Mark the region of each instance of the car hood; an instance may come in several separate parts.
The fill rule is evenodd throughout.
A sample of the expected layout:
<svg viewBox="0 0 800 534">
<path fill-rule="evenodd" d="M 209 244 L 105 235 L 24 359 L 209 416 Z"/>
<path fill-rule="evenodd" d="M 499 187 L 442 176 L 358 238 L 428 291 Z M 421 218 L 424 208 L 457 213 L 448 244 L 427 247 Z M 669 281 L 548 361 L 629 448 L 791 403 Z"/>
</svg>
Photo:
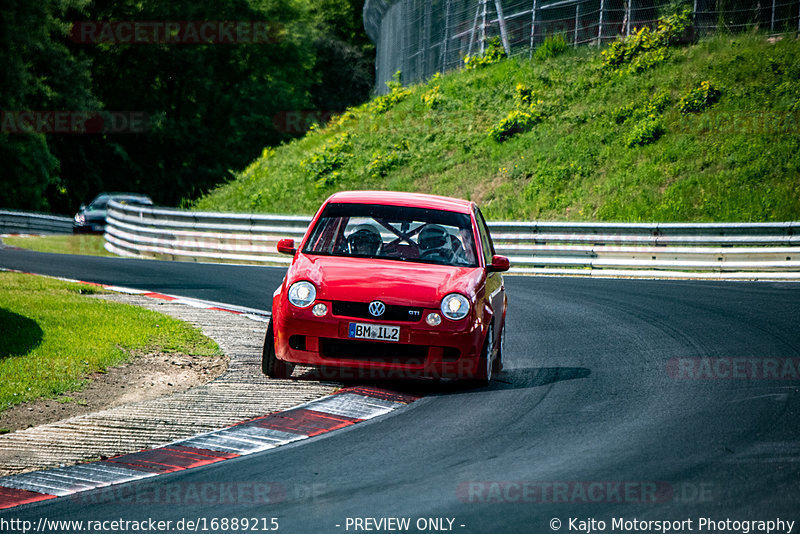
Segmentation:
<svg viewBox="0 0 800 534">
<path fill-rule="evenodd" d="M 87 220 L 105 220 L 107 216 L 107 210 L 91 210 L 89 211 L 85 211 L 81 212 Z"/>
<path fill-rule="evenodd" d="M 287 275 L 287 286 L 299 280 L 310 280 L 318 288 L 317 299 L 362 302 L 381 300 L 388 304 L 438 308 L 443 297 L 448 293 L 460 292 L 474 302 L 476 289 L 485 275 L 482 269 L 474 267 L 459 267 L 380 259 L 298 255 Z"/>
</svg>

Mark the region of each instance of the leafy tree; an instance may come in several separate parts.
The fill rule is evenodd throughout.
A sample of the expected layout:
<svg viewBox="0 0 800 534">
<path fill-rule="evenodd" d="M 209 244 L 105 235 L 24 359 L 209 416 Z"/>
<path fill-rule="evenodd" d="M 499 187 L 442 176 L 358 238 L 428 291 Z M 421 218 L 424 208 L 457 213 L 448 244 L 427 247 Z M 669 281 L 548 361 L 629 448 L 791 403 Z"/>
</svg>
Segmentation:
<svg viewBox="0 0 800 534">
<path fill-rule="evenodd" d="M 131 111 L 147 115 L 142 131 L 110 132 L 105 130 L 84 134 L 0 133 L 0 153 L 4 166 L 0 191 L 0 206 L 70 213 L 100 191 L 121 190 L 149 193 L 158 204 L 173 205 L 198 195 L 230 177 L 233 170 L 243 168 L 267 147 L 280 144 L 301 132 L 285 131 L 277 118 L 286 111 L 343 109 L 366 99 L 372 86 L 374 49 L 362 29 L 360 0 L 227 0 L 5 0 L 0 17 L 0 60 L 5 67 L 0 73 L 0 109 L 8 111 L 55 110 L 116 112 L 125 119 Z M 271 28 L 269 42 L 201 44 L 94 42 L 74 38 L 82 27 L 70 38 L 71 24 L 81 21 L 266 21 Z"/>
<path fill-rule="evenodd" d="M 86 2 L 79 0 L 4 0 L 0 18 L 0 95 L 3 123 L 0 132 L 0 158 L 3 168 L 0 180 L 0 206 L 43 211 L 51 208 L 44 194 L 49 190 L 54 197 L 63 196 L 63 187 L 60 183 L 58 172 L 59 166 L 57 158 L 53 156 L 48 138 L 43 134 L 22 127 L 19 113 L 29 111 L 54 110 L 90 110 L 98 108 L 98 103 L 91 93 L 91 78 L 88 61 L 80 55 L 75 55 L 62 43 L 69 27 L 62 19 L 69 12 L 80 12 Z"/>
<path fill-rule="evenodd" d="M 88 10 L 89 20 L 178 21 L 265 21 L 279 28 L 271 42 L 211 44 L 132 44 L 116 43 L 80 44 L 93 61 L 94 90 L 108 111 L 142 110 L 150 117 L 145 133 L 104 134 L 101 144 L 81 140 L 82 147 L 96 154 L 103 175 L 87 183 L 102 183 L 105 189 L 136 190 L 149 193 L 160 203 L 174 205 L 184 198 L 196 195 L 227 177 L 230 169 L 241 167 L 259 154 L 265 145 L 279 144 L 290 136 L 274 127 L 274 117 L 281 109 L 302 109 L 309 106 L 308 89 L 312 82 L 307 73 L 313 61 L 311 45 L 302 39 L 304 12 L 289 0 L 273 0 L 226 2 L 129 0 L 121 2 L 95 2 Z M 66 169 L 61 174 L 76 192 L 86 188 L 87 182 L 81 168 Z M 58 156 L 72 158 L 78 149 L 69 139 Z M 83 198 L 90 195 L 89 191 L 81 191 Z"/>
<path fill-rule="evenodd" d="M 375 79 L 375 47 L 368 38 L 363 26 L 363 0 L 310 0 L 310 14 L 318 33 L 314 40 L 316 59 L 315 72 L 319 73 L 317 81 L 311 89 L 314 105 L 319 109 L 329 111 L 342 111 L 348 107 L 359 104 L 369 98 Z"/>
</svg>

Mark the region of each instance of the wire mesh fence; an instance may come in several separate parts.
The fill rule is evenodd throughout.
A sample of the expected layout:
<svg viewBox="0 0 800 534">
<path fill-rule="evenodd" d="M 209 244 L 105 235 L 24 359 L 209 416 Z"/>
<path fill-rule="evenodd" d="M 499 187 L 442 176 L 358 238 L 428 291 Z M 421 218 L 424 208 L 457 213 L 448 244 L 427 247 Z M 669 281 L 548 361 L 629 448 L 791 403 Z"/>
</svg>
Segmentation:
<svg viewBox="0 0 800 534">
<path fill-rule="evenodd" d="M 385 82 L 391 80 L 396 71 L 401 71 L 404 84 L 426 79 L 437 72 L 444 72 L 462 66 L 466 55 L 482 54 L 492 39 L 499 39 L 508 55 L 529 55 L 549 36 L 560 35 L 572 45 L 597 45 L 631 33 L 638 28 L 654 25 L 659 17 L 685 7 L 692 10 L 695 34 L 701 36 L 721 31 L 730 32 L 758 30 L 773 34 L 800 32 L 800 0 L 489 0 L 367 0 L 364 9 L 364 23 L 368 33 L 377 46 L 376 89 L 379 93 L 386 92 Z"/>
</svg>

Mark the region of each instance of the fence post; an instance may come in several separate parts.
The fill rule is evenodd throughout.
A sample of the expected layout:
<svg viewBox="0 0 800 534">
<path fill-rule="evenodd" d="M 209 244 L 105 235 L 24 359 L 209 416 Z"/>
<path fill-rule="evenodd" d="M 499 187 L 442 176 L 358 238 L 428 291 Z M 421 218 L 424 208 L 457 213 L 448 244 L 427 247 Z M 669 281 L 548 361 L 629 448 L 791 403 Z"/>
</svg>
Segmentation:
<svg viewBox="0 0 800 534">
<path fill-rule="evenodd" d="M 775 22 L 776 0 L 772 1 L 771 19 L 771 23 L 770 27 L 772 33 L 773 31 L 774 33 L 775 23 Z"/>
<path fill-rule="evenodd" d="M 481 55 L 484 55 L 486 46 L 486 40 L 487 18 L 488 0 L 481 0 L 482 8 L 481 19 L 481 38 L 480 49 Z"/>
<path fill-rule="evenodd" d="M 507 56 L 510 56 L 511 54 L 510 44 L 508 38 L 506 25 L 503 12 L 501 0 L 495 0 L 495 5 L 497 13 L 503 46 L 505 50 Z"/>
<path fill-rule="evenodd" d="M 576 47 L 578 43 L 578 32 L 580 16 L 580 4 L 579 2 L 576 6 L 575 24 L 574 35 L 573 46 Z"/>
<path fill-rule="evenodd" d="M 472 56 L 472 50 L 477 29 L 478 19 L 480 12 L 480 3 L 478 3 L 476 9 L 473 25 L 470 35 L 470 39 L 467 56 Z"/>
<path fill-rule="evenodd" d="M 431 49 L 431 40 L 432 0 L 426 0 L 425 5 L 422 42 L 423 48 L 420 52 L 420 72 L 418 79 L 423 80 L 428 76 L 429 60 Z"/>
<path fill-rule="evenodd" d="M 402 64 L 401 73 L 403 78 L 410 77 L 411 73 L 411 64 L 409 58 L 410 52 L 412 48 L 412 37 L 410 25 L 406 25 L 405 31 L 403 33 L 403 39 L 404 51 L 402 59 L 401 57 Z M 407 2 L 401 4 L 403 15 L 403 20 L 408 20 L 411 14 L 411 10 Z"/>
<path fill-rule="evenodd" d="M 445 22 L 444 33 L 441 50 L 442 59 L 441 64 L 441 72 L 444 73 L 446 69 L 447 61 L 447 57 L 449 42 L 450 12 L 451 13 L 451 0 L 445 0 Z"/>
<path fill-rule="evenodd" d="M 537 13 L 537 0 L 533 0 L 532 13 L 531 26 L 530 49 L 530 58 L 532 58 L 534 49 L 535 37 L 536 11 Z"/>
<path fill-rule="evenodd" d="M 626 37 L 630 35 L 631 21 L 632 12 L 631 5 L 634 0 L 628 0 L 626 3 L 626 25 L 625 29 L 626 33 Z"/>
<path fill-rule="evenodd" d="M 602 36 L 604 20 L 604 0 L 601 0 L 600 5 L 599 21 L 598 28 L 598 49 L 602 43 Z"/>
</svg>

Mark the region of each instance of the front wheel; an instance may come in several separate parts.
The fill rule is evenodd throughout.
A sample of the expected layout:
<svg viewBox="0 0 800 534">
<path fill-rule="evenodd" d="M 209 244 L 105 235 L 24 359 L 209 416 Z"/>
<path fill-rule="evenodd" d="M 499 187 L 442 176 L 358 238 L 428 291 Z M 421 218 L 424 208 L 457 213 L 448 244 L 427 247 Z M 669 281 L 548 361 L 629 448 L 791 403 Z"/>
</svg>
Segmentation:
<svg viewBox="0 0 800 534">
<path fill-rule="evenodd" d="M 282 361 L 276 357 L 274 339 L 274 333 L 272 320 L 270 319 L 267 329 L 262 354 L 262 371 L 267 377 L 279 379 L 286 379 L 290 377 L 294 369 L 294 364 Z"/>
<path fill-rule="evenodd" d="M 505 350 L 505 334 L 506 336 L 505 324 L 502 330 L 500 338 L 500 343 L 497 349 L 497 353 L 494 361 L 492 370 L 494 375 L 499 374 L 503 369 L 503 357 Z"/>
</svg>

